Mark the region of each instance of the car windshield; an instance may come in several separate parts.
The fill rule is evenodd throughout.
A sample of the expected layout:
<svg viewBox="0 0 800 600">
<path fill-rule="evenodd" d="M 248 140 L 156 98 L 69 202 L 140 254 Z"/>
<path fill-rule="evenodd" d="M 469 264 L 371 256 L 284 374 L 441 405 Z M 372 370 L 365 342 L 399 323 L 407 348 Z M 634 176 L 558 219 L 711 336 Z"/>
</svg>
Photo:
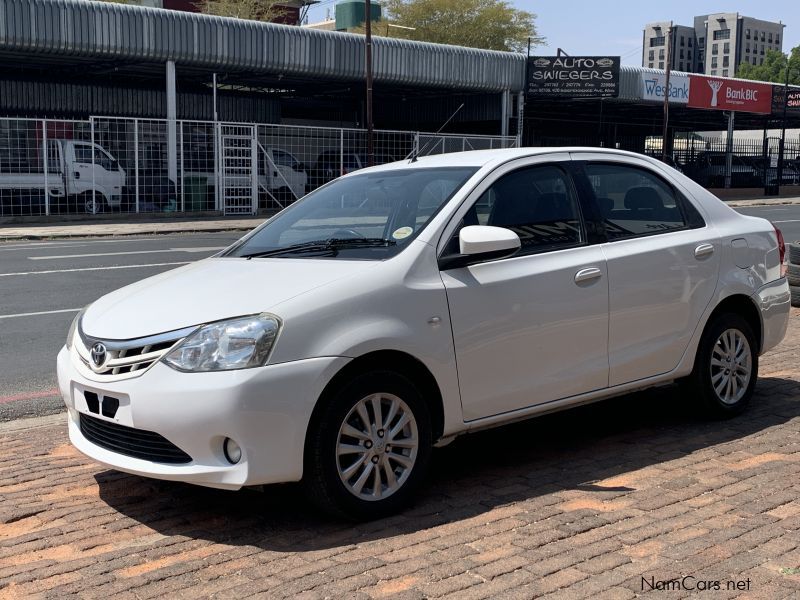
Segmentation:
<svg viewBox="0 0 800 600">
<path fill-rule="evenodd" d="M 374 259 L 385 259 L 397 254 L 423 229 L 434 215 L 478 169 L 474 167 L 443 167 L 439 168 L 412 168 L 359 174 L 339 179 L 311 193 L 267 222 L 224 254 L 233 257 L 256 258 L 260 256 Z"/>
</svg>

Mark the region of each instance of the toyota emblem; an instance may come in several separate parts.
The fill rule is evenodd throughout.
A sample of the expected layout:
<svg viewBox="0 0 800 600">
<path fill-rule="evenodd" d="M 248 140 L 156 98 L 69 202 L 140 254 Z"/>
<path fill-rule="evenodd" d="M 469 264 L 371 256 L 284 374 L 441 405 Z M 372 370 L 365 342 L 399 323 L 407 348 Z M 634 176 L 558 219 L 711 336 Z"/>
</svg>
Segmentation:
<svg viewBox="0 0 800 600">
<path fill-rule="evenodd" d="M 107 356 L 107 350 L 104 344 L 100 342 L 93 344 L 91 351 L 91 358 L 93 363 L 95 367 L 100 368 L 105 363 Z"/>
</svg>

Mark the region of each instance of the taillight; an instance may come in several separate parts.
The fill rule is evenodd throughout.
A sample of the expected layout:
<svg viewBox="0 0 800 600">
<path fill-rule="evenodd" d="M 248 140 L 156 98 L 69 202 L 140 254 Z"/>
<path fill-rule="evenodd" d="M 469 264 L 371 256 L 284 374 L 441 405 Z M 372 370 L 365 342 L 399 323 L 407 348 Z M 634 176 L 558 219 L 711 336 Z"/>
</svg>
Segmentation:
<svg viewBox="0 0 800 600">
<path fill-rule="evenodd" d="M 779 256 L 781 268 L 781 277 L 786 276 L 787 272 L 787 267 L 785 263 L 785 259 L 786 251 L 785 241 L 782 232 L 778 227 L 773 224 L 777 239 L 779 252 Z"/>
</svg>

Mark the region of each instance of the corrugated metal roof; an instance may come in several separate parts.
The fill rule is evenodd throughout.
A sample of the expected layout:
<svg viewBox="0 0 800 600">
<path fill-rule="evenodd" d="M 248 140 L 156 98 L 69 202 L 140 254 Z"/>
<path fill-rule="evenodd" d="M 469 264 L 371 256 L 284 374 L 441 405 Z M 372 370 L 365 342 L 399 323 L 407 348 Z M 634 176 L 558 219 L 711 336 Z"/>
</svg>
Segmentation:
<svg viewBox="0 0 800 600">
<path fill-rule="evenodd" d="M 129 61 L 156 62 L 174 60 L 177 64 L 226 71 L 249 71 L 296 77 L 311 77 L 345 80 L 362 80 L 364 70 L 364 36 L 128 5 L 76 0 L 1 0 L 0 5 L 0 51 L 31 54 L 55 54 L 79 57 L 112 58 Z M 479 91 L 523 90 L 525 75 L 525 56 L 518 54 L 374 37 L 374 75 L 376 82 L 417 86 Z"/>
</svg>

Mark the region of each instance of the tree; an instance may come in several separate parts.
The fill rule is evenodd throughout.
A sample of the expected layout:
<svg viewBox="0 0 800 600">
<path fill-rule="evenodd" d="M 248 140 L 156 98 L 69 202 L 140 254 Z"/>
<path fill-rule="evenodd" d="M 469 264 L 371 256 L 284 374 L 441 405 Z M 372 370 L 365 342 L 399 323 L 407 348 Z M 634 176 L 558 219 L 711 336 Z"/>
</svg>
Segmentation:
<svg viewBox="0 0 800 600">
<path fill-rule="evenodd" d="M 737 74 L 738 77 L 744 79 L 778 83 L 785 83 L 787 60 L 787 55 L 775 50 L 767 50 L 763 64 L 755 65 L 746 62 L 740 64 Z M 789 62 L 789 84 L 800 85 L 800 45 L 791 50 L 791 53 L 788 58 Z"/>
<path fill-rule="evenodd" d="M 285 10 L 275 5 L 275 0 L 200 0 L 196 4 L 203 13 L 218 16 L 230 17 L 249 20 L 266 21 L 270 22 L 280 18 L 285 14 Z"/>
<path fill-rule="evenodd" d="M 538 35 L 535 24 L 536 14 L 516 9 L 508 0 L 387 0 L 383 3 L 387 14 L 386 20 L 374 24 L 375 33 L 414 40 L 506 51 L 525 52 L 530 36 L 532 47 L 544 43 L 544 38 Z"/>
</svg>

